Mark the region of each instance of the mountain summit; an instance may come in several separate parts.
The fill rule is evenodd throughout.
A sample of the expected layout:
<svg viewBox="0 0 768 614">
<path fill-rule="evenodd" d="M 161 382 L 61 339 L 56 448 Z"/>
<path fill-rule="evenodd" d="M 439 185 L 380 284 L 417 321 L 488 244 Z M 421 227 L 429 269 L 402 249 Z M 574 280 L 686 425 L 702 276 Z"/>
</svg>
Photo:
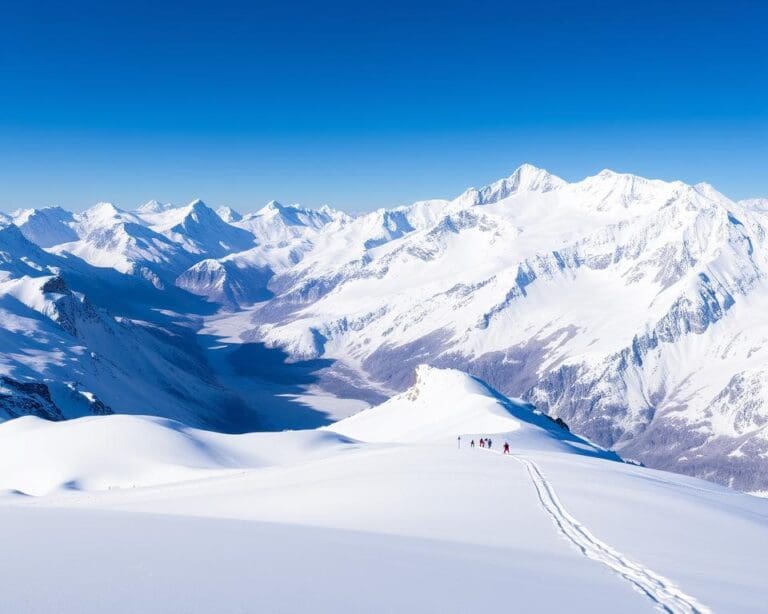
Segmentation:
<svg viewBox="0 0 768 614">
<path fill-rule="evenodd" d="M 455 200 L 465 205 L 481 205 L 494 203 L 520 192 L 548 192 L 566 185 L 565 181 L 543 169 L 538 168 L 529 164 L 523 164 L 514 171 L 509 177 L 502 179 L 480 189 L 470 188 Z"/>
</svg>

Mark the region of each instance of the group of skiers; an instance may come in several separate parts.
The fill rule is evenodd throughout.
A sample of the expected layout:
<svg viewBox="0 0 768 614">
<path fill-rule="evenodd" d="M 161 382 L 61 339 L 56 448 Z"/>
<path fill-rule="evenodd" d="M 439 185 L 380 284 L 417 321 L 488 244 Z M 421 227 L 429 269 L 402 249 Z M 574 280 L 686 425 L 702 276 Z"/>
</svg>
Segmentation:
<svg viewBox="0 0 768 614">
<path fill-rule="evenodd" d="M 492 440 L 489 438 L 480 438 L 479 441 L 479 447 L 491 449 L 492 447 Z M 505 442 L 503 446 L 503 454 L 509 454 L 510 450 L 509 443 Z M 470 442 L 470 447 L 474 448 L 476 444 L 473 438 Z"/>
</svg>

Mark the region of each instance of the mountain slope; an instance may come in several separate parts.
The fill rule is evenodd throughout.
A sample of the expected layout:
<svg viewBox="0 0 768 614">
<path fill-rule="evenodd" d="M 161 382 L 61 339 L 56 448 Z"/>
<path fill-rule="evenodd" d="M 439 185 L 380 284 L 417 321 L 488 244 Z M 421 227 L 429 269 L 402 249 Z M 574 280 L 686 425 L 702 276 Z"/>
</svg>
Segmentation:
<svg viewBox="0 0 768 614">
<path fill-rule="evenodd" d="M 415 370 L 415 382 L 406 391 L 371 409 L 367 409 L 333 424 L 327 429 L 352 438 L 370 442 L 436 442 L 451 443 L 464 434 L 464 446 L 469 445 L 469 437 L 478 439 L 487 434 L 503 433 L 505 440 L 510 441 L 515 448 L 567 449 L 581 453 L 587 452 L 607 458 L 616 459 L 616 457 L 574 436 L 564 427 L 538 412 L 531 406 L 504 397 L 481 381 L 455 369 L 439 369 L 421 364 Z"/>
</svg>

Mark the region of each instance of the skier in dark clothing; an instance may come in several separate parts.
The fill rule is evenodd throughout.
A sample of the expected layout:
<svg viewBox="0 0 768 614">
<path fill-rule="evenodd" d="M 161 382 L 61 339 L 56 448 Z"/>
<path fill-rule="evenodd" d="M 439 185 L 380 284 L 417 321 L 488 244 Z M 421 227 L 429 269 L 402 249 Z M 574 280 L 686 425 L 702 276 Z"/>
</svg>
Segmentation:
<svg viewBox="0 0 768 614">
<path fill-rule="evenodd" d="M 480 444 L 479 444 L 481 448 L 484 447 L 485 447 L 485 439 L 481 438 L 480 440 Z"/>
<path fill-rule="evenodd" d="M 488 448 L 490 449 L 492 446 L 492 442 L 490 438 L 487 441 Z"/>
<path fill-rule="evenodd" d="M 510 450 L 508 442 L 505 442 L 503 448 L 504 455 L 505 454 L 509 454 Z"/>
<path fill-rule="evenodd" d="M 470 443 L 471 448 L 474 448 L 475 446 L 475 442 L 473 438 Z"/>
</svg>

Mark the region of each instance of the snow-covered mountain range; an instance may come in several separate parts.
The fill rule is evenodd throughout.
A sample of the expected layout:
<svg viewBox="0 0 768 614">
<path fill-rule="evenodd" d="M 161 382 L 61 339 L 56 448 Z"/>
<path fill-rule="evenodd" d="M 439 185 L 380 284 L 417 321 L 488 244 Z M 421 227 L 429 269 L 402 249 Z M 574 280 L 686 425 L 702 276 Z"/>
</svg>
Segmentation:
<svg viewBox="0 0 768 614">
<path fill-rule="evenodd" d="M 650 466 L 710 479 L 747 491 L 768 491 L 768 238 L 768 207 L 765 200 L 733 201 L 706 184 L 659 181 L 608 171 L 571 184 L 541 169 L 524 164 L 509 177 L 450 199 L 439 199 L 353 216 L 325 207 L 318 211 L 274 202 L 246 214 L 196 201 L 180 208 L 152 201 L 130 212 L 105 203 L 77 214 L 54 208 L 17 212 L 0 218 L 0 412 L 5 418 L 28 413 L 55 419 L 110 412 L 153 414 L 228 431 L 321 425 L 407 389 L 417 363 L 458 368 L 478 376 L 503 393 L 523 399 L 598 444 Z"/>
</svg>

